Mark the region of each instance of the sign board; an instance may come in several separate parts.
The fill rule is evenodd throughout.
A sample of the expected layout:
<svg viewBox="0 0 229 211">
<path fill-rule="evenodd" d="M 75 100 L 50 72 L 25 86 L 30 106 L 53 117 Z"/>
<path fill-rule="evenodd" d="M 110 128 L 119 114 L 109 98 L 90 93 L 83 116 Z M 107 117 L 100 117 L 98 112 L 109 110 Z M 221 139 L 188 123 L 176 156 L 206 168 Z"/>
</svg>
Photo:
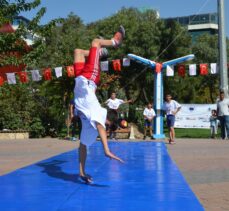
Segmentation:
<svg viewBox="0 0 229 211">
<path fill-rule="evenodd" d="M 211 110 L 215 109 L 216 111 L 216 104 L 181 104 L 182 107 L 180 111 L 176 114 L 175 128 L 210 128 L 210 122 Z"/>
</svg>

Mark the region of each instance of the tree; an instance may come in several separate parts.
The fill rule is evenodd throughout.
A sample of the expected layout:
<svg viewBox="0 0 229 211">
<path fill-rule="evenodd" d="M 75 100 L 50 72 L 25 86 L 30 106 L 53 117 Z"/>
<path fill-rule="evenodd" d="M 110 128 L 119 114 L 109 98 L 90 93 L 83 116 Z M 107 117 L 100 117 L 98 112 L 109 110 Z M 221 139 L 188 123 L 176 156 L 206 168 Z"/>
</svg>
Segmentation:
<svg viewBox="0 0 229 211">
<path fill-rule="evenodd" d="M 14 65 L 25 64 L 28 68 L 37 66 L 40 56 L 43 52 L 44 48 L 44 37 L 56 22 L 55 20 L 44 26 L 39 26 L 39 20 L 45 12 L 45 8 L 41 8 L 33 19 L 25 26 L 22 22 L 14 33 L 0 33 L 0 62 L 1 66 L 8 65 Z M 32 86 L 33 82 L 28 85 L 17 84 L 16 86 L 10 85 L 6 85 L 0 88 L 0 107 L 3 114 L 0 119 L 0 129 L 20 129 L 29 130 L 32 136 L 39 136 L 44 134 L 44 129 L 39 114 L 38 109 L 34 95 L 34 90 Z M 24 0 L 16 0 L 13 2 L 5 0 L 1 0 L 0 17 L 0 27 L 13 21 L 14 17 L 20 14 L 21 11 L 25 12 L 34 9 L 40 5 L 40 0 L 35 0 L 28 3 Z M 27 37 L 28 33 L 36 38 L 32 46 L 28 46 L 24 40 Z M 16 57 L 15 54 L 11 55 L 11 52 L 17 52 Z"/>
<path fill-rule="evenodd" d="M 206 63 L 217 63 L 218 61 L 218 36 L 208 35 L 209 34 L 204 34 L 198 38 L 196 43 L 194 43 L 193 48 L 193 53 L 194 51 L 196 57 L 195 61 L 197 64 Z M 196 86 L 198 95 L 200 100 L 204 103 L 215 103 L 218 94 L 219 84 L 219 74 L 215 75 L 213 75 L 209 74 L 209 75 L 203 77 L 199 76 L 198 85 Z"/>
</svg>

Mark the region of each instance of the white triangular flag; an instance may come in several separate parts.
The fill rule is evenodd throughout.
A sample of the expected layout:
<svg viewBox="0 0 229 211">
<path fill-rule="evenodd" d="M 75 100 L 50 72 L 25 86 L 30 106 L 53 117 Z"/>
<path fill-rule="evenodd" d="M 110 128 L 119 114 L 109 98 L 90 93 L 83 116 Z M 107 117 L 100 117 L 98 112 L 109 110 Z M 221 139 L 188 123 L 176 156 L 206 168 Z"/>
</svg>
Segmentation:
<svg viewBox="0 0 229 211">
<path fill-rule="evenodd" d="M 15 73 L 6 73 L 7 77 L 8 84 L 16 84 L 16 80 Z"/>
<path fill-rule="evenodd" d="M 190 64 L 189 67 L 189 75 L 191 76 L 195 76 L 196 74 L 197 67 L 196 64 Z"/>
<path fill-rule="evenodd" d="M 39 70 L 33 70 L 31 71 L 32 75 L 32 80 L 35 81 L 40 81 L 42 77 L 39 72 Z"/>
<path fill-rule="evenodd" d="M 167 65 L 166 68 L 166 76 L 174 76 L 174 66 L 171 66 Z"/>
<path fill-rule="evenodd" d="M 210 66 L 211 71 L 210 69 L 211 73 L 212 74 L 217 74 L 218 72 L 218 68 L 217 63 L 211 63 Z"/>
<path fill-rule="evenodd" d="M 108 65 L 109 65 L 108 61 L 104 61 L 100 63 L 101 70 L 104 71 L 108 71 L 109 69 Z"/>
<path fill-rule="evenodd" d="M 57 78 L 62 77 L 62 67 L 56 67 L 55 69 L 55 73 Z"/>
<path fill-rule="evenodd" d="M 123 66 L 130 66 L 130 59 L 128 58 L 123 58 Z"/>
</svg>

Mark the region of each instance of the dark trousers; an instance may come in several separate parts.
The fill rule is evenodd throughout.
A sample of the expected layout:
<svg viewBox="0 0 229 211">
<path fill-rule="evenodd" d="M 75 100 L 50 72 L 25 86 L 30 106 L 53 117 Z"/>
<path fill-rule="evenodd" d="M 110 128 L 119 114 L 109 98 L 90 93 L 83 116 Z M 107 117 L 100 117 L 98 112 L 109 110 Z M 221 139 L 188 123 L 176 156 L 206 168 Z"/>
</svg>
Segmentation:
<svg viewBox="0 0 229 211">
<path fill-rule="evenodd" d="M 229 116 L 227 115 L 223 115 L 225 116 L 219 116 L 221 131 L 221 138 L 224 139 L 227 137 L 228 139 L 229 137 Z"/>
</svg>

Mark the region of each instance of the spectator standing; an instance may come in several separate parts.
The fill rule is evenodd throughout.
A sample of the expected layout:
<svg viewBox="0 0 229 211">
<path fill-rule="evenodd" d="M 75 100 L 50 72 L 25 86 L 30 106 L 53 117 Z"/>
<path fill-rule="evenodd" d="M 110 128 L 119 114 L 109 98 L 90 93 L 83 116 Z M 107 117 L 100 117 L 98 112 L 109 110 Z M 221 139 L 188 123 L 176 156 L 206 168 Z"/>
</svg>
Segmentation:
<svg viewBox="0 0 229 211">
<path fill-rule="evenodd" d="M 174 127 L 175 121 L 175 115 L 180 111 L 181 107 L 181 106 L 177 101 L 173 100 L 171 94 L 166 94 L 165 99 L 165 101 L 163 105 L 163 110 L 165 111 L 166 115 L 167 125 L 169 133 L 169 142 L 170 144 L 174 144 L 175 142 L 175 131 Z"/>
<path fill-rule="evenodd" d="M 223 140 L 227 138 L 226 137 L 228 138 L 229 132 L 229 99 L 225 97 L 224 91 L 220 91 L 219 101 L 218 99 L 217 104 L 217 115 L 220 122 L 221 132 L 221 137 Z"/>
<path fill-rule="evenodd" d="M 215 139 L 216 138 L 217 130 L 217 112 L 216 110 L 212 110 L 211 112 L 210 121 L 211 136 L 211 138 Z"/>
<path fill-rule="evenodd" d="M 145 140 L 147 134 L 147 130 L 149 130 L 150 135 L 151 139 L 153 138 L 152 135 L 152 125 L 153 119 L 156 115 L 151 103 L 148 103 L 146 108 L 145 108 L 143 113 L 144 117 L 144 137 L 143 139 Z"/>
<path fill-rule="evenodd" d="M 120 105 L 130 103 L 133 101 L 131 100 L 129 100 L 125 101 L 121 99 L 116 98 L 116 93 L 114 92 L 112 92 L 110 97 L 105 103 L 108 107 L 111 110 L 115 110 L 117 113 L 117 119 L 119 115 L 118 110 L 120 106 Z M 118 128 L 116 127 L 111 127 L 113 128 L 109 128 L 110 138 L 116 140 L 116 133 L 114 131 Z"/>
</svg>

